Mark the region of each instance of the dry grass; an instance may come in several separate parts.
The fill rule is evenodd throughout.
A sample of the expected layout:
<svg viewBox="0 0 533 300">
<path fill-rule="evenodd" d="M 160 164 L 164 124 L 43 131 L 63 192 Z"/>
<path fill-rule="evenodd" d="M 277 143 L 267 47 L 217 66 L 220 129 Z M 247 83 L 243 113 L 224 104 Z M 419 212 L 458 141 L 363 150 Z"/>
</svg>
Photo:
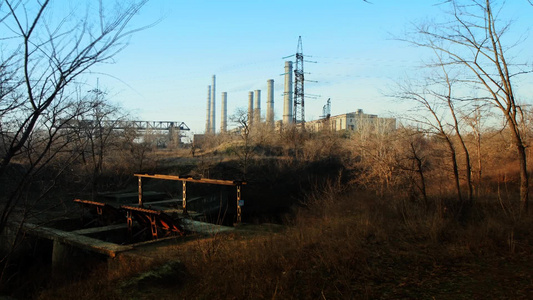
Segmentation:
<svg viewBox="0 0 533 300">
<path fill-rule="evenodd" d="M 461 224 L 454 220 L 412 205 L 406 206 L 394 199 L 381 199 L 360 191 L 338 191 L 338 185 L 331 184 L 308 195 L 308 207 L 299 211 L 294 221 L 281 232 L 259 233 L 252 234 L 244 230 L 232 234 L 218 235 L 169 246 L 158 252 L 158 257 L 181 261 L 183 268 L 163 284 L 154 284 L 126 290 L 118 288 L 124 281 L 124 274 L 133 274 L 147 266 L 140 266 L 108 273 L 107 277 L 96 274 L 87 282 L 76 284 L 43 294 L 42 299 L 62 298 L 74 296 L 79 299 L 97 298 L 102 299 L 286 299 L 430 299 L 478 299 L 493 298 L 526 299 L 533 294 L 533 240 L 531 236 L 533 221 L 529 216 L 516 220 L 509 219 L 498 207 L 476 207 L 476 215 L 469 224 Z"/>
</svg>

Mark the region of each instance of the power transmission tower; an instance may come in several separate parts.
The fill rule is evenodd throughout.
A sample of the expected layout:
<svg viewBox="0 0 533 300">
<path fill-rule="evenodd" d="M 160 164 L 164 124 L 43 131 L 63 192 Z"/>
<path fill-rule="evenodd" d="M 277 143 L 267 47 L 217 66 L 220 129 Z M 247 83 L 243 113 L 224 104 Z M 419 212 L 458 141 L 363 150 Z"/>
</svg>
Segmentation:
<svg viewBox="0 0 533 300">
<path fill-rule="evenodd" d="M 331 100 L 332 99 L 328 98 L 326 105 L 323 106 L 322 115 L 320 117 L 322 118 L 329 119 L 331 115 Z"/>
<path fill-rule="evenodd" d="M 304 60 L 303 50 L 302 43 L 302 39 L 299 35 L 297 50 L 295 57 L 296 57 L 294 73 L 294 92 L 292 112 L 292 123 L 296 125 L 301 125 L 302 128 L 305 128 L 304 124 L 305 122 L 305 104 L 304 83 L 305 79 L 304 78 L 304 62 L 316 63 L 316 61 L 310 61 Z M 308 93 L 307 97 L 314 98 L 319 97 L 319 95 L 309 95 Z M 285 59 L 294 55 L 292 55 L 282 58 Z M 310 82 L 316 82 L 315 80 Z"/>
<path fill-rule="evenodd" d="M 302 127 L 304 125 L 305 121 L 304 82 L 304 62 L 301 36 L 299 36 L 298 44 L 297 49 L 296 56 L 296 60 L 294 72 L 295 76 L 294 83 L 295 81 L 294 88 L 293 124 L 297 124 L 302 123 Z"/>
</svg>

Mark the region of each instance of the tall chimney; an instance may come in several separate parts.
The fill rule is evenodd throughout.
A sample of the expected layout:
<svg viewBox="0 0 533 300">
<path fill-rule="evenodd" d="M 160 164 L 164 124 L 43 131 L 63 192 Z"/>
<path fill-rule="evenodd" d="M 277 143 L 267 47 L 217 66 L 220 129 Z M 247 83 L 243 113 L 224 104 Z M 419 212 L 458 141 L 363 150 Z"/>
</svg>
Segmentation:
<svg viewBox="0 0 533 300">
<path fill-rule="evenodd" d="M 291 123 L 293 118 L 292 105 L 292 92 L 293 94 L 292 85 L 292 61 L 285 61 L 285 74 L 284 97 L 284 101 L 283 124 L 286 125 Z"/>
<path fill-rule="evenodd" d="M 260 106 L 261 98 L 261 90 L 255 90 L 255 95 L 254 114 L 254 122 L 257 124 L 259 124 L 261 120 L 261 104 Z"/>
<path fill-rule="evenodd" d="M 253 112 L 254 114 L 253 105 L 253 101 L 254 95 L 252 91 L 250 91 L 248 95 L 248 123 L 250 126 L 253 122 Z"/>
<path fill-rule="evenodd" d="M 207 105 L 206 112 L 206 127 L 205 132 L 206 134 L 210 132 L 211 128 L 210 122 L 211 118 L 211 112 L 210 114 L 211 108 L 211 87 L 212 86 L 208 85 Z"/>
<path fill-rule="evenodd" d="M 211 89 L 212 87 L 211 96 L 211 108 L 210 113 L 211 111 L 210 123 L 211 129 L 211 133 L 215 134 L 216 132 L 216 127 L 215 129 L 216 123 L 216 113 L 215 111 L 216 107 L 215 103 L 216 81 L 216 77 L 214 74 L 212 77 L 212 84 Z"/>
<path fill-rule="evenodd" d="M 221 115 L 220 132 L 222 133 L 226 133 L 227 129 L 227 92 L 222 92 L 221 97 Z"/>
<path fill-rule="evenodd" d="M 269 79 L 268 81 L 267 79 L 267 104 L 266 121 L 269 127 L 274 128 L 274 81 L 273 79 Z"/>
</svg>

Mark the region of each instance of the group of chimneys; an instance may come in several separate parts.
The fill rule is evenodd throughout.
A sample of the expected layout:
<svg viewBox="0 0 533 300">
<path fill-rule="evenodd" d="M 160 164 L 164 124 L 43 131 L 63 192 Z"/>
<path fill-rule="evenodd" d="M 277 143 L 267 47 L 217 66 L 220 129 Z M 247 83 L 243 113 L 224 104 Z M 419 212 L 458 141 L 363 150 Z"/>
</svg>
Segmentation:
<svg viewBox="0 0 533 300">
<path fill-rule="evenodd" d="M 285 67 L 284 104 L 283 117 L 282 124 L 289 124 L 293 121 L 292 84 L 292 61 L 285 61 Z M 207 94 L 206 125 L 205 133 L 216 134 L 216 129 L 215 125 L 216 119 L 215 106 L 216 80 L 216 75 L 212 75 L 212 84 L 208 86 Z M 261 122 L 261 90 L 256 90 L 248 92 L 248 124 Z M 266 123 L 273 129 L 275 124 L 274 121 L 274 80 L 270 78 L 267 82 L 267 100 Z M 221 111 L 220 132 L 223 133 L 227 132 L 227 92 L 221 92 Z"/>
</svg>

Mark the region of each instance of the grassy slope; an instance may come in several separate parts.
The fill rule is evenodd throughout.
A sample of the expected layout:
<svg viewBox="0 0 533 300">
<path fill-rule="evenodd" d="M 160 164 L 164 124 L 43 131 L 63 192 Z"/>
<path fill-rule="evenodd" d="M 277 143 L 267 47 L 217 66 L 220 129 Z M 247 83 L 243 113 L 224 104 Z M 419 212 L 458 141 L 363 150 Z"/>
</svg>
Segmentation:
<svg viewBox="0 0 533 300">
<path fill-rule="evenodd" d="M 405 206 L 390 199 L 384 200 L 353 191 L 340 194 L 329 191 L 311 196 L 309 208 L 301 211 L 292 224 L 277 232 L 248 233 L 246 226 L 234 233 L 168 245 L 157 252 L 143 254 L 157 256 L 149 266 L 161 264 L 168 260 L 181 262 L 165 273 L 132 283 L 127 274 L 133 274 L 148 267 L 130 265 L 126 269 L 95 272 L 89 280 L 49 290 L 41 294 L 41 299 L 73 298 L 84 299 L 222 299 L 489 299 L 530 299 L 533 295 L 533 242 L 532 236 L 533 220 L 529 217 L 516 221 L 508 220 L 500 211 L 477 207 L 476 212 L 484 212 L 469 224 L 459 225 L 456 221 L 414 209 L 407 211 Z"/>
</svg>

